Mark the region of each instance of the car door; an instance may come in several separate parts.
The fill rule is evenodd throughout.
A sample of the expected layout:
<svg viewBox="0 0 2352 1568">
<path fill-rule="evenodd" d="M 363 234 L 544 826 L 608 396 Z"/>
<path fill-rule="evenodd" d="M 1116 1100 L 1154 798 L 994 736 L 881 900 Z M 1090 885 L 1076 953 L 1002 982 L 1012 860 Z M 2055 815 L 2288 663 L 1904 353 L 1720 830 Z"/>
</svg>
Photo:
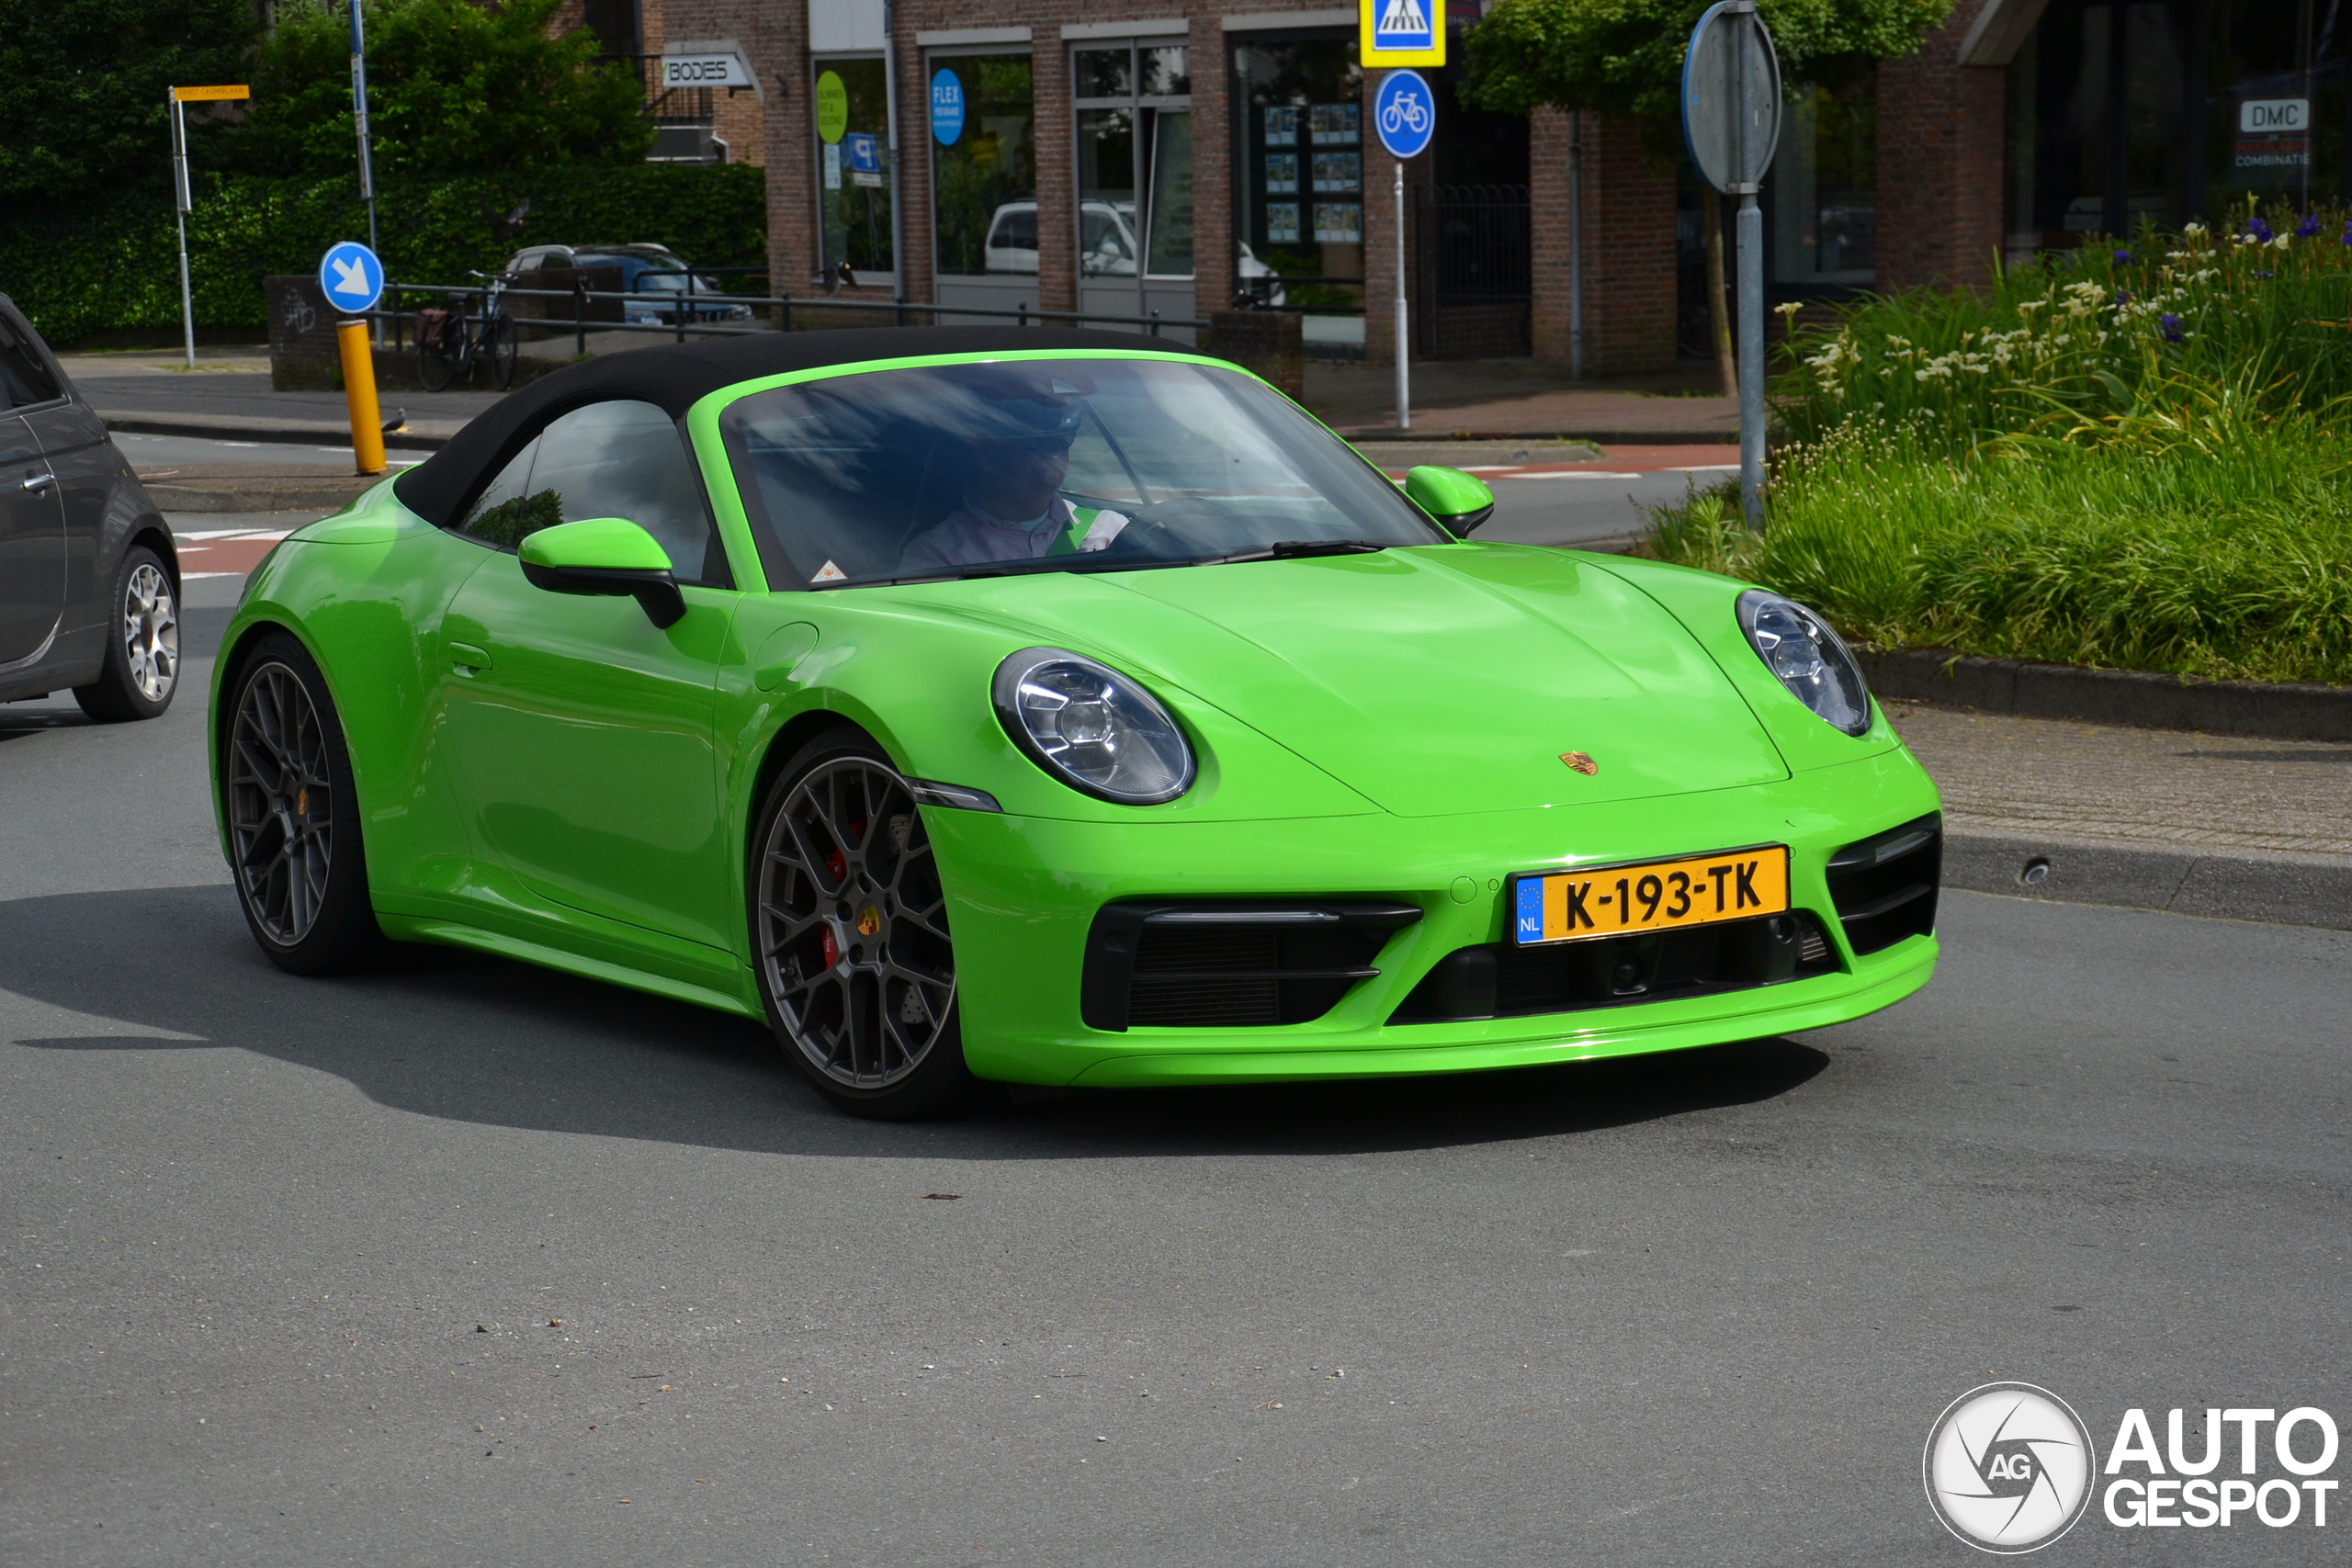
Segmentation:
<svg viewBox="0 0 2352 1568">
<path fill-rule="evenodd" d="M 57 631 L 65 604 L 66 574 L 65 519 L 58 474 L 41 453 L 40 442 L 21 412 L 0 412 L 0 673 L 12 665 L 27 665 L 48 650 Z M 13 411 L 47 404 L 61 395 L 47 368 L 6 314 L 0 312 L 0 408 Z"/>
<path fill-rule="evenodd" d="M 446 621 L 451 667 L 446 677 L 449 730 L 477 842 L 533 891 L 560 905 L 719 948 L 728 945 L 728 836 L 722 829 L 711 727 L 717 672 L 737 596 L 683 436 L 669 416 L 652 404 L 619 400 L 591 404 L 555 419 L 471 505 L 457 530 L 497 552 L 458 592 Z M 644 525 L 668 550 L 687 605 L 685 616 L 667 628 L 655 627 L 633 598 L 559 594 L 530 586 L 513 550 L 526 534 L 559 522 L 621 516 Z"/>
</svg>

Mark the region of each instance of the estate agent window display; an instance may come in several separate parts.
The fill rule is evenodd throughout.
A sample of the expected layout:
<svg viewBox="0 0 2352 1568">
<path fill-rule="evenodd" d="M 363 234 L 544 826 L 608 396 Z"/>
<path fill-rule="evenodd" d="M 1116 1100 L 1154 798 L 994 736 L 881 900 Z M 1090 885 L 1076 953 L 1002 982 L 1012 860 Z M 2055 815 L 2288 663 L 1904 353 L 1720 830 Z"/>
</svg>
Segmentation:
<svg viewBox="0 0 2352 1568">
<path fill-rule="evenodd" d="M 1233 100 L 1236 107 L 1237 287 L 1305 313 L 1306 338 L 1344 352 L 1363 344 L 1364 200 L 1363 84 L 1353 33 L 1249 37 L 1233 44 Z M 1280 276 L 1281 281 L 1243 276 L 1243 258 L 1252 257 Z"/>
</svg>

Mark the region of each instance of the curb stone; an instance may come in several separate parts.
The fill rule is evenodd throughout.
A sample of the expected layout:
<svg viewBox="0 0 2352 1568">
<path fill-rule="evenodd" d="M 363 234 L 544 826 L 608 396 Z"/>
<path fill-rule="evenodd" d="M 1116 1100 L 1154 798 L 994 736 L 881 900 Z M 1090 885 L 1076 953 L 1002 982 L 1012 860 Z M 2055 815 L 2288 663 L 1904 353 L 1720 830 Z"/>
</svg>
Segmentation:
<svg viewBox="0 0 2352 1568">
<path fill-rule="evenodd" d="M 2298 682 L 2197 682 L 2161 672 L 2107 670 L 1955 655 L 1946 649 L 1855 649 L 1873 694 L 1884 698 L 1929 701 L 2001 714 L 2273 739 L 2352 741 L 2352 687 Z"/>
<path fill-rule="evenodd" d="M 2201 848 L 2160 848 L 2068 837 L 2029 838 L 2008 834 L 1975 832 L 1946 825 L 1942 881 L 1947 887 L 2037 899 L 2157 910 L 2199 917 L 2352 931 L 2352 858 L 2278 852 L 2231 852 Z M 2025 879 L 2038 864 L 2042 874 L 2030 885 Z"/>
<path fill-rule="evenodd" d="M 243 440 L 274 444 L 348 446 L 352 436 L 348 423 L 270 422 L 222 415 L 150 415 L 96 411 L 108 431 L 209 439 Z M 387 449 L 437 451 L 448 437 L 403 429 L 383 436 Z"/>
</svg>

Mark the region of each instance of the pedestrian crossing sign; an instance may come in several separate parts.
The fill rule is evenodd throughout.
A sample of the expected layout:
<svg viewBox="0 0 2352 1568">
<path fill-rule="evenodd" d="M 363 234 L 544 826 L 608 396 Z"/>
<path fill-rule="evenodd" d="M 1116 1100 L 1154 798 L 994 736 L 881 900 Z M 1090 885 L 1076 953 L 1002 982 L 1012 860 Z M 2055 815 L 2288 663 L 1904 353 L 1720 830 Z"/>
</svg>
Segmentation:
<svg viewBox="0 0 2352 1568">
<path fill-rule="evenodd" d="M 1361 25 L 1360 62 L 1368 67 L 1444 65 L 1446 59 L 1445 0 L 1359 0 Z"/>
</svg>

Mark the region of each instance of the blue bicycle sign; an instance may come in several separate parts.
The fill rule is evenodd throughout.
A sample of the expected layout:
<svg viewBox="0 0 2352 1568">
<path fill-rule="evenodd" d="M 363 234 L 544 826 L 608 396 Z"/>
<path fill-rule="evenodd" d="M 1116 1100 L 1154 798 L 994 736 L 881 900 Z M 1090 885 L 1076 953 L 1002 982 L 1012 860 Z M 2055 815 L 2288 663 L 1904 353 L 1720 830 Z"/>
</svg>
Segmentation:
<svg viewBox="0 0 2352 1568">
<path fill-rule="evenodd" d="M 1428 148 L 1435 130 L 1434 95 L 1426 81 L 1415 71 L 1405 69 L 1389 72 L 1382 80 L 1374 97 L 1374 113 L 1378 138 L 1390 154 L 1400 160 L 1413 159 Z"/>
</svg>

